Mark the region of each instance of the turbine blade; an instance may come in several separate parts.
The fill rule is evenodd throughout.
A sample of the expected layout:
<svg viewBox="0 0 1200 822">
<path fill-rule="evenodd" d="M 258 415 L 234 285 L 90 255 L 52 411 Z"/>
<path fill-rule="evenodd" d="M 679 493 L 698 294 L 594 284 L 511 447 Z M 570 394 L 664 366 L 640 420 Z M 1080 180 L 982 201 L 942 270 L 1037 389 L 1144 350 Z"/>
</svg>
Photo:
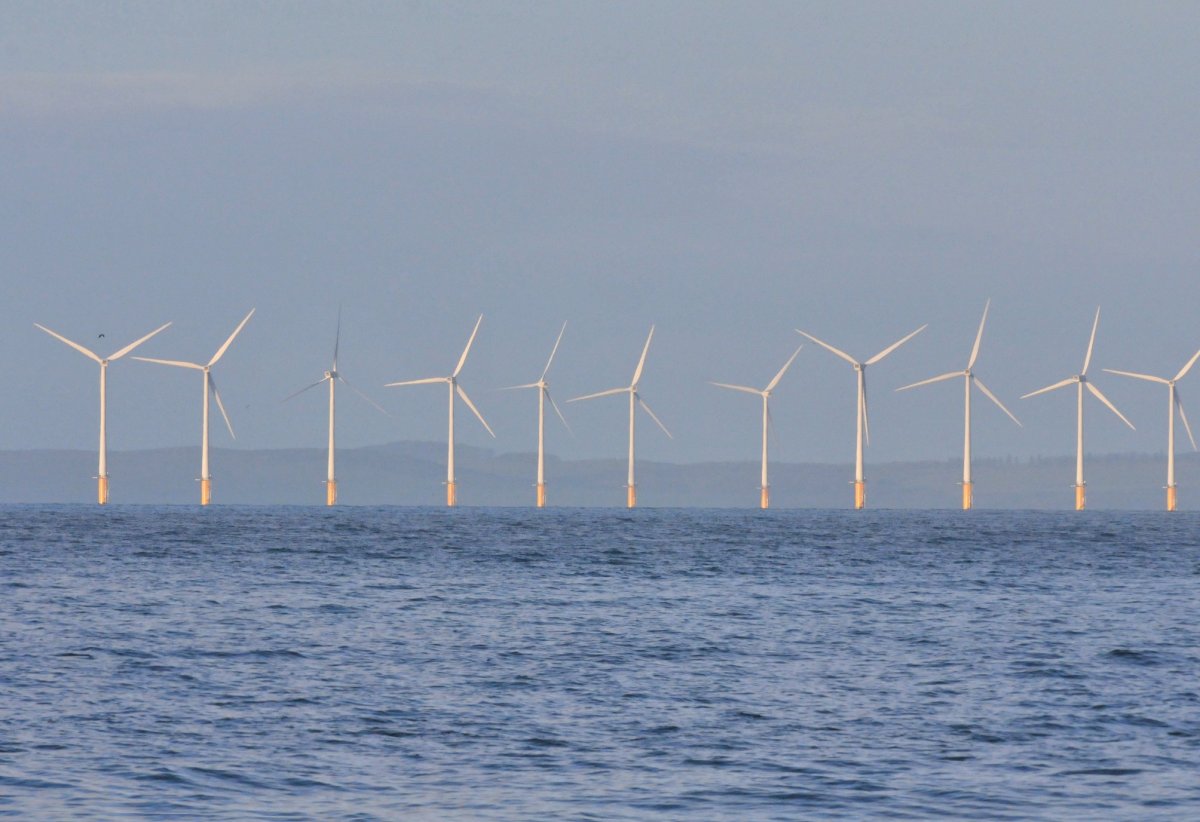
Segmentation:
<svg viewBox="0 0 1200 822">
<path fill-rule="evenodd" d="M 1178 373 L 1173 380 L 1177 381 L 1181 379 L 1185 376 L 1200 357 L 1200 350 L 1198 350 L 1187 363 Z"/>
<path fill-rule="evenodd" d="M 204 371 L 205 366 L 194 363 L 179 361 L 135 356 L 131 359 L 147 362 L 171 366 L 187 368 Z"/>
<path fill-rule="evenodd" d="M 638 403 L 643 410 L 650 416 L 669 438 L 673 439 L 673 436 L 661 421 L 654 413 L 641 397 L 635 394 Z"/>
<path fill-rule="evenodd" d="M 286 402 L 298 396 L 311 389 L 321 385 L 330 378 L 325 377 L 320 380 L 309 385 L 285 397 L 281 402 Z"/>
<path fill-rule="evenodd" d="M 1164 384 L 1169 384 L 1168 380 L 1160 377 L 1132 372 L 1130 372 L 1114 369 L 1104 368 L 1102 370 L 1108 373 Z"/>
<path fill-rule="evenodd" d="M 934 377 L 897 388 L 896 391 L 904 391 L 912 388 L 944 381 L 952 378 L 964 376 L 964 372 L 959 371 L 950 372 Z"/>
<path fill-rule="evenodd" d="M 986 386 L 976 377 L 972 377 L 974 384 L 990 399 L 1016 423 L 1019 427 L 1023 427 L 1023 425 Z"/>
<path fill-rule="evenodd" d="M 573 432 L 566 420 L 565 417 L 555 402 L 547 389 L 543 387 L 542 390 L 546 399 L 550 402 L 551 406 L 566 429 L 573 435 Z"/>
<path fill-rule="evenodd" d="M 253 307 L 250 311 L 234 330 L 225 342 L 214 355 L 208 364 L 211 368 L 225 353 L 233 341 L 256 311 Z"/>
<path fill-rule="evenodd" d="M 714 382 L 710 381 L 710 384 L 715 386 L 742 392 L 755 395 L 756 396 L 762 396 L 763 390 L 756 389 L 751 387 Z"/>
<path fill-rule="evenodd" d="M 539 380 L 539 383 L 543 381 L 550 368 L 568 323 L 564 322 L 559 334 L 553 347 L 545 367 Z"/>
<path fill-rule="evenodd" d="M 643 371 L 649 347 L 654 333 L 655 327 L 652 325 L 637 366 L 634 373 L 631 385 L 636 387 Z"/>
<path fill-rule="evenodd" d="M 985 303 L 985 307 L 974 344 L 967 366 L 967 370 L 970 370 L 974 365 L 979 352 L 985 324 L 990 304 L 990 297 Z"/>
<path fill-rule="evenodd" d="M 773 391 L 777 386 L 784 375 L 803 347 L 800 345 L 770 382 L 768 384 L 764 390 L 768 392 Z"/>
<path fill-rule="evenodd" d="M 233 429 L 228 415 L 222 401 L 214 379 L 210 371 L 209 376 L 209 385 L 217 405 L 221 413 L 231 437 L 236 440 L 236 435 Z"/>
<path fill-rule="evenodd" d="M 1085 383 L 1091 393 L 1103 403 L 1129 427 L 1133 430 L 1136 430 L 1132 423 L 1122 414 L 1117 409 L 1100 390 L 1089 381 Z"/>
<path fill-rule="evenodd" d="M 799 333 L 809 339 L 813 342 L 823 347 L 832 353 L 855 366 L 860 364 L 846 353 L 799 329 L 794 329 Z"/>
<path fill-rule="evenodd" d="M 172 323 L 168 322 L 146 335 L 119 350 L 108 357 L 108 361 L 114 361 L 124 356 L 139 346 L 171 325 Z"/>
<path fill-rule="evenodd" d="M 462 354 L 451 376 L 457 377 L 464 365 L 471 347 L 476 336 L 481 323 L 483 315 L 481 314 L 478 319 L 470 336 Z"/>
<path fill-rule="evenodd" d="M 542 383 L 540 382 L 509 386 L 499 388 L 493 390 L 514 390 L 536 388 L 542 387 Z"/>
<path fill-rule="evenodd" d="M 899 340 L 883 350 L 866 361 L 865 365 L 871 365 L 880 361 L 899 347 L 925 329 L 927 327 L 927 323 Z"/>
<path fill-rule="evenodd" d="M 455 386 L 457 394 L 465 403 L 475 415 L 491 436 L 495 439 L 495 434 L 491 428 L 460 385 L 456 384 Z"/>
<path fill-rule="evenodd" d="M 1094 345 L 1100 314 L 1100 308 L 1098 306 L 1085 358 L 1081 375 L 1086 375 L 1093 352 Z"/>
<path fill-rule="evenodd" d="M 863 425 L 866 445 L 870 445 L 869 417 L 868 412 L 868 402 L 867 385 L 864 372 L 863 384 L 862 406 L 860 410 L 863 420 Z"/>
<path fill-rule="evenodd" d="M 336 329 L 335 334 L 335 348 L 333 354 L 333 366 L 332 370 L 336 373 L 337 367 L 340 342 L 341 304 L 339 304 Z"/>
<path fill-rule="evenodd" d="M 85 347 L 35 322 L 35 326 L 98 363 L 103 362 L 100 357 Z"/>
<path fill-rule="evenodd" d="M 1074 376 L 1060 381 L 1056 383 L 1026 394 L 1019 398 L 1025 399 L 1070 385 L 1078 381 Z"/>
<path fill-rule="evenodd" d="M 361 398 L 370 404 L 386 416 L 391 417 L 392 415 L 378 403 L 339 374 L 337 379 L 353 391 Z"/>
<path fill-rule="evenodd" d="M 1175 403 L 1194 451 L 1197 450 L 1197 445 L 1185 412 L 1179 392 L 1176 386 L 1175 393 Z"/>
<path fill-rule="evenodd" d="M 395 382 L 385 384 L 384 387 L 392 387 L 414 385 L 425 384 L 444 383 L 449 382 L 449 378 L 441 377 L 436 378 L 427 378 Z"/>
<path fill-rule="evenodd" d="M 569 399 L 567 402 L 574 402 L 629 392 L 631 389 L 626 386 L 621 388 L 616 388 L 581 396 Z"/>
</svg>

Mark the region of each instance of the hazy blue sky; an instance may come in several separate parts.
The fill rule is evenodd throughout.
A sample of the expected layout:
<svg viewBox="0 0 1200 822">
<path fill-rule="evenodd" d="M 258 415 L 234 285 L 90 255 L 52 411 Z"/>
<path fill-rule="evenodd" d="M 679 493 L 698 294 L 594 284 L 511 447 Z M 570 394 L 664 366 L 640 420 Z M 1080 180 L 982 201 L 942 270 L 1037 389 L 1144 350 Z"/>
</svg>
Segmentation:
<svg viewBox="0 0 1200 822">
<path fill-rule="evenodd" d="M 570 321 L 551 380 L 558 400 L 626 383 L 650 323 L 658 323 L 642 393 L 677 436 L 672 442 L 643 423 L 642 456 L 673 461 L 756 458 L 758 417 L 754 399 L 706 386 L 707 379 L 763 385 L 808 331 L 865 358 L 924 322 L 930 328 L 871 372 L 873 461 L 953 456 L 961 449 L 961 388 L 951 383 L 895 396 L 893 387 L 963 366 L 986 297 L 994 306 L 977 371 L 1026 423 L 1023 431 L 980 403 L 975 447 L 981 456 L 1060 454 L 1073 450 L 1072 392 L 1019 401 L 1018 395 L 1078 372 L 1096 304 L 1104 306 L 1094 367 L 1097 382 L 1139 427 L 1131 433 L 1096 403 L 1089 405 L 1089 451 L 1158 451 L 1164 446 L 1166 390 L 1100 373 L 1105 366 L 1171 375 L 1200 345 L 1200 152 L 1200 5 L 1179 3 L 326 3 L 5 2 L 0 8 L 0 242 L 4 288 L 0 327 L 6 390 L 0 393 L 0 448 L 95 447 L 96 366 L 33 328 L 33 321 L 110 350 L 170 319 L 175 326 L 142 349 L 146 356 L 206 360 L 252 305 L 259 311 L 216 372 L 243 446 L 321 446 L 325 411 L 315 392 L 282 406 L 279 398 L 319 377 L 328 364 L 337 304 L 344 304 L 343 373 L 393 411 L 390 420 L 345 394 L 340 441 L 347 446 L 444 437 L 444 390 L 379 388 L 386 381 L 446 374 L 453 367 L 478 312 L 486 317 L 462 381 L 498 433 L 497 450 L 532 448 L 534 396 L 490 389 L 537 378 L 562 320 Z M 809 344 L 776 394 L 777 459 L 847 462 L 853 458 L 853 372 L 839 360 Z M 198 375 L 124 361 L 111 369 L 111 446 L 117 450 L 198 442 Z M 615 398 L 566 407 L 576 436 L 551 430 L 550 449 L 566 457 L 622 456 L 625 406 Z M 464 417 L 462 441 L 485 446 L 487 434 Z M 1183 383 L 1183 398 L 1200 397 L 1200 376 Z"/>
</svg>

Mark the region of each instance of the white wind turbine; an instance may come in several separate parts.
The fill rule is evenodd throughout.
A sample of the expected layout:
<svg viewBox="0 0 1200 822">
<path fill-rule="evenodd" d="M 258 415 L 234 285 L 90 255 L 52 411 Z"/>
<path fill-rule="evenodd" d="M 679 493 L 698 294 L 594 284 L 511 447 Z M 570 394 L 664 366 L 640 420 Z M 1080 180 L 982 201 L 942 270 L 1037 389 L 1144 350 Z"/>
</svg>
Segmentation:
<svg viewBox="0 0 1200 822">
<path fill-rule="evenodd" d="M 1105 368 L 1105 372 L 1167 385 L 1169 391 L 1167 473 L 1167 497 L 1166 506 L 1168 511 L 1176 511 L 1175 450 L 1175 413 L 1177 409 L 1194 451 L 1198 448 L 1188 422 L 1176 384 L 1180 380 L 1184 377 L 1200 357 L 1199 350 L 1172 379 L 1168 379 L 1150 375 Z"/>
<path fill-rule="evenodd" d="M 768 434 L 770 417 L 768 405 L 769 397 L 780 381 L 802 348 L 801 345 L 791 356 L 764 389 L 757 389 L 752 387 L 714 382 L 710 383 L 715 386 L 758 396 L 762 398 L 762 450 L 760 507 L 766 510 L 769 506 L 768 464 Z"/>
<path fill-rule="evenodd" d="M 457 502 L 455 472 L 454 424 L 455 402 L 456 395 L 461 398 L 493 438 L 495 434 L 458 382 L 457 378 L 464 365 L 482 320 L 480 315 L 460 358 L 451 375 L 447 377 L 438 377 L 387 383 L 385 387 L 443 383 L 447 384 L 449 393 L 448 426 L 447 499 L 447 506 L 455 506 Z"/>
<path fill-rule="evenodd" d="M 544 464 L 544 433 L 545 403 L 548 399 L 551 406 L 569 432 L 571 430 L 561 411 L 549 393 L 546 378 L 566 328 L 566 323 L 564 322 L 545 367 L 537 382 L 509 387 L 502 390 L 529 389 L 538 389 L 538 437 L 536 499 L 536 506 L 540 508 L 546 506 L 546 498 Z"/>
<path fill-rule="evenodd" d="M 1084 510 L 1086 503 L 1086 487 L 1083 468 L 1084 450 L 1083 404 L 1085 387 L 1131 429 L 1135 428 L 1130 422 L 1086 376 L 1093 352 L 1100 313 L 1098 306 L 1082 369 L 1079 374 L 1024 395 L 1022 399 L 1031 397 L 1073 384 L 1077 384 L 1077 446 L 1075 496 L 1075 510 Z"/>
<path fill-rule="evenodd" d="M 669 431 L 640 396 L 638 387 L 655 327 L 652 326 L 629 386 L 611 389 L 574 398 L 567 402 L 573 402 L 626 393 L 629 395 L 629 435 L 628 458 L 627 507 L 632 508 L 636 506 L 635 461 L 635 411 L 638 404 L 670 438 L 673 438 Z"/>
<path fill-rule="evenodd" d="M 963 511 L 971 509 L 973 501 L 973 485 L 971 467 L 972 428 L 971 423 L 971 386 L 975 386 L 1020 427 L 1021 423 L 977 377 L 973 368 L 979 353 L 982 336 L 990 302 L 990 298 L 986 303 L 974 344 L 965 369 L 948 373 L 901 387 L 895 390 L 901 391 L 960 377 L 964 377 L 964 397 L 965 407 L 962 500 Z"/>
<path fill-rule="evenodd" d="M 232 437 L 236 438 L 210 370 L 222 357 L 257 309 L 252 308 L 249 312 L 206 364 L 201 364 L 190 362 L 141 357 L 133 357 L 141 361 L 203 371 L 203 376 L 201 463 L 201 475 L 199 479 L 201 495 L 200 505 L 209 505 L 211 501 L 211 476 L 209 470 L 209 394 L 213 396 Z"/>
<path fill-rule="evenodd" d="M 339 308 L 332 364 L 331 369 L 325 372 L 321 379 L 290 395 L 283 400 L 285 402 L 328 381 L 329 387 L 328 459 L 327 468 L 327 506 L 334 506 L 337 501 L 337 483 L 335 475 L 335 384 L 340 382 L 348 387 L 386 416 L 386 410 L 357 388 L 344 379 L 338 368 L 338 356 L 340 341 L 340 326 L 341 312 Z"/>
<path fill-rule="evenodd" d="M 99 393 L 100 401 L 98 489 L 98 502 L 102 505 L 107 504 L 109 496 L 108 491 L 106 407 L 107 387 L 106 383 L 107 369 L 110 363 L 124 356 L 171 325 L 169 322 L 105 358 L 99 356 L 79 343 L 74 342 L 42 325 L 34 323 L 36 327 L 66 344 L 98 363 L 100 367 L 100 384 Z"/>
<path fill-rule="evenodd" d="M 881 351 L 864 362 L 857 361 L 848 354 L 822 341 L 803 331 L 796 331 L 852 365 L 857 375 L 856 451 L 855 476 L 855 509 L 861 509 L 865 507 L 866 494 L 863 461 L 864 436 L 869 445 L 869 430 L 867 392 L 865 376 L 866 368 L 879 362 L 903 344 L 925 329 L 927 325 L 922 326 Z"/>
</svg>

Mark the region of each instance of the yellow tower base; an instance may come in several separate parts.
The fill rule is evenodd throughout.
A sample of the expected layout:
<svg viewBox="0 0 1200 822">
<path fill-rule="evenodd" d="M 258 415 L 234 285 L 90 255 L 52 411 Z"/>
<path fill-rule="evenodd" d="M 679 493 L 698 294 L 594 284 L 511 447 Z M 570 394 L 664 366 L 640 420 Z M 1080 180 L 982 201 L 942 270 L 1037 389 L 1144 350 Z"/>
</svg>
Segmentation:
<svg viewBox="0 0 1200 822">
<path fill-rule="evenodd" d="M 969 482 L 964 482 L 962 485 L 962 510 L 969 510 L 972 508 L 973 500 L 973 483 Z"/>
<path fill-rule="evenodd" d="M 200 485 L 201 497 L 200 504 L 207 507 L 211 502 L 211 478 L 206 479 L 200 479 Z"/>
<path fill-rule="evenodd" d="M 1176 509 L 1177 501 L 1176 486 L 1168 486 L 1166 490 L 1167 492 L 1167 511 L 1175 511 Z"/>
<path fill-rule="evenodd" d="M 1076 491 L 1075 498 L 1075 510 L 1084 510 L 1086 506 L 1086 485 L 1078 485 L 1074 487 Z"/>
<path fill-rule="evenodd" d="M 457 504 L 456 482 L 447 482 L 447 501 L 446 503 L 448 507 L 455 507 Z"/>
<path fill-rule="evenodd" d="M 768 487 L 764 486 L 761 488 L 760 509 L 769 509 L 769 491 Z"/>
<path fill-rule="evenodd" d="M 546 506 L 546 488 L 544 483 L 538 483 L 536 486 L 536 505 L 538 508 L 542 508 Z"/>
<path fill-rule="evenodd" d="M 327 506 L 334 506 L 337 502 L 337 484 L 336 480 L 329 480 L 326 482 L 327 488 Z"/>
<path fill-rule="evenodd" d="M 866 490 L 866 486 L 865 482 L 856 482 L 854 483 L 855 491 L 855 509 L 858 510 L 865 508 Z"/>
<path fill-rule="evenodd" d="M 104 505 L 108 503 L 108 477 L 98 477 L 98 502 L 100 505 Z"/>
<path fill-rule="evenodd" d="M 632 508 L 636 507 L 636 487 L 632 485 L 627 487 L 627 508 Z"/>
</svg>

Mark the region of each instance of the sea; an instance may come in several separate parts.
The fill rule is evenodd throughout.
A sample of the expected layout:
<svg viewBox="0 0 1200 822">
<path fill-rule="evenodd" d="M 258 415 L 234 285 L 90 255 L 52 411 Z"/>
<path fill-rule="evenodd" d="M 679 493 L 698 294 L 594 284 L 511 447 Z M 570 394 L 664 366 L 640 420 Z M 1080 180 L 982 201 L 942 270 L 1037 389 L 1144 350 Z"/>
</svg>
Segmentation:
<svg viewBox="0 0 1200 822">
<path fill-rule="evenodd" d="M 619 509 L 4 506 L 0 508 L 0 816 L 23 819 L 396 820 L 1200 819 L 1200 515 L 1192 513 Z"/>
</svg>

